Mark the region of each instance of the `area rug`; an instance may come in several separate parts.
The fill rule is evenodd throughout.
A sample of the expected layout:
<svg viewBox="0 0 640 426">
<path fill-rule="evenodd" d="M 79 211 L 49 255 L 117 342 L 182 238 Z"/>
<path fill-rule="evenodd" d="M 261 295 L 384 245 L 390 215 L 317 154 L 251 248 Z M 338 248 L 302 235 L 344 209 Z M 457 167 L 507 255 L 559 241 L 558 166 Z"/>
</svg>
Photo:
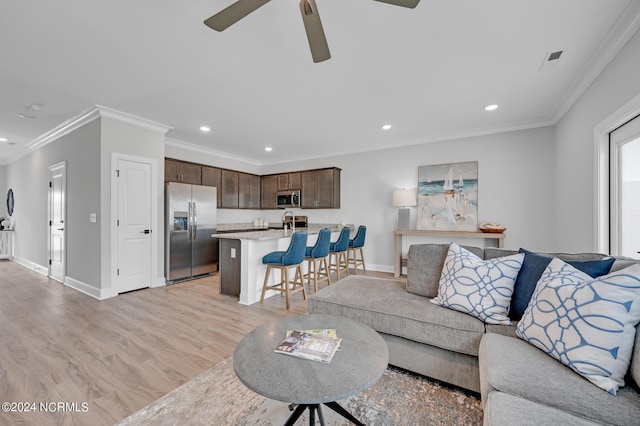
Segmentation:
<svg viewBox="0 0 640 426">
<path fill-rule="evenodd" d="M 283 425 L 291 413 L 288 404 L 264 398 L 248 389 L 236 378 L 231 357 L 193 379 L 146 407 L 119 422 L 118 426 L 140 425 Z M 482 403 L 475 395 L 445 386 L 422 376 L 389 366 L 378 382 L 366 391 L 338 402 L 362 422 L 368 425 L 482 425 Z M 349 425 L 350 423 L 327 407 L 322 406 L 326 425 Z M 309 421 L 305 413 L 298 421 L 297 425 L 307 425 Z"/>
</svg>

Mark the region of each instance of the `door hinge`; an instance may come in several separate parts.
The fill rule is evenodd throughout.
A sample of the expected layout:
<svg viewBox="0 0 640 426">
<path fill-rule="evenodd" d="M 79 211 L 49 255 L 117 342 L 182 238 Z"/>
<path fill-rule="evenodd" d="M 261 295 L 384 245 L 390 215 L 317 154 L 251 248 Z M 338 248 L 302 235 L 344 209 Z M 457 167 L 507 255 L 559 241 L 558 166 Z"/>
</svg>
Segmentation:
<svg viewBox="0 0 640 426">
<path fill-rule="evenodd" d="M 119 267 L 117 270 L 117 274 L 119 277 L 120 270 L 119 272 Z"/>
<path fill-rule="evenodd" d="M 52 183 L 50 180 L 49 184 L 49 188 L 52 188 Z"/>
<path fill-rule="evenodd" d="M 118 218 L 117 220 L 117 226 L 119 227 L 120 226 L 120 222 Z"/>
<path fill-rule="evenodd" d="M 53 260 L 49 259 L 49 265 L 52 265 L 52 261 Z"/>
<path fill-rule="evenodd" d="M 120 177 L 120 171 L 118 170 L 116 170 L 116 176 L 119 177 Z"/>
<path fill-rule="evenodd" d="M 52 222 L 50 219 L 49 224 L 49 226 L 52 226 Z"/>
</svg>

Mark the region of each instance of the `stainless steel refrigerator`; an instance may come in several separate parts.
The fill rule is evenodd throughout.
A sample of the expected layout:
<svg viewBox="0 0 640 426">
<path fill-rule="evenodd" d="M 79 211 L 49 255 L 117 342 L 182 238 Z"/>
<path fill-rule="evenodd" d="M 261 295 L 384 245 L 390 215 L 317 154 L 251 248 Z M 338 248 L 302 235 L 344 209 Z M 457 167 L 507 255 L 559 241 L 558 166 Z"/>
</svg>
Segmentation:
<svg viewBox="0 0 640 426">
<path fill-rule="evenodd" d="M 215 187 L 201 186 L 170 182 L 166 185 L 165 198 L 166 213 L 165 217 L 166 227 L 165 265 L 166 273 L 166 280 L 168 284 L 212 273 L 217 270 L 218 254 L 218 239 L 212 236 L 216 233 L 217 217 L 217 196 Z"/>
</svg>

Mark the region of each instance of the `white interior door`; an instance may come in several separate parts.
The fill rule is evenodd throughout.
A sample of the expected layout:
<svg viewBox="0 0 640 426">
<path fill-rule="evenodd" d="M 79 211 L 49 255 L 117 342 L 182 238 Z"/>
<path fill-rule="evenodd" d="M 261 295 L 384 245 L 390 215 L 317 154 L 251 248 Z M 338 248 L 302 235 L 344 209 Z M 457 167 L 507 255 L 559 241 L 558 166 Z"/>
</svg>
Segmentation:
<svg viewBox="0 0 640 426">
<path fill-rule="evenodd" d="M 121 293 L 151 286 L 151 191 L 151 164 L 148 163 L 118 159 L 117 196 L 117 243 L 118 247 L 117 262 L 117 292 Z"/>
<path fill-rule="evenodd" d="M 64 282 L 66 265 L 65 248 L 65 219 L 66 211 L 65 207 L 66 183 L 66 163 L 64 162 L 49 167 L 49 246 L 48 250 L 49 254 L 49 276 L 57 281 Z"/>
</svg>

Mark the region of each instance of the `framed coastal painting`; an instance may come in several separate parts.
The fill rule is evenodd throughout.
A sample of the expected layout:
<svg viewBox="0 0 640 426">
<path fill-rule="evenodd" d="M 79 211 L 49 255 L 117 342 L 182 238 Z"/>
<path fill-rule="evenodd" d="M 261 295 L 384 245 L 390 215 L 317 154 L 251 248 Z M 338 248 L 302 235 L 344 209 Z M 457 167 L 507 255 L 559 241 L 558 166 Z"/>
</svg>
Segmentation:
<svg viewBox="0 0 640 426">
<path fill-rule="evenodd" d="M 417 223 L 417 229 L 428 230 L 469 231 L 476 232 L 478 228 L 478 161 L 422 166 L 418 168 Z"/>
</svg>

